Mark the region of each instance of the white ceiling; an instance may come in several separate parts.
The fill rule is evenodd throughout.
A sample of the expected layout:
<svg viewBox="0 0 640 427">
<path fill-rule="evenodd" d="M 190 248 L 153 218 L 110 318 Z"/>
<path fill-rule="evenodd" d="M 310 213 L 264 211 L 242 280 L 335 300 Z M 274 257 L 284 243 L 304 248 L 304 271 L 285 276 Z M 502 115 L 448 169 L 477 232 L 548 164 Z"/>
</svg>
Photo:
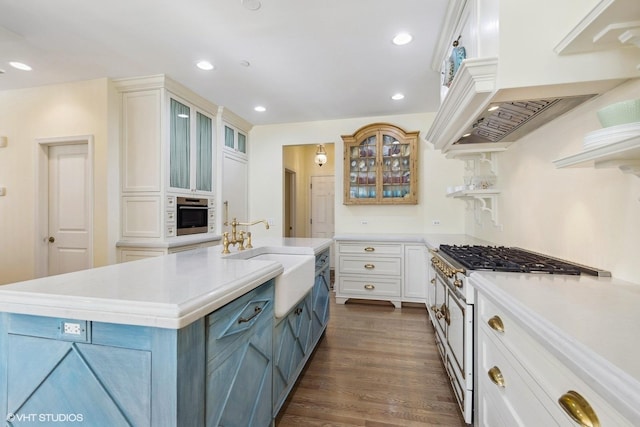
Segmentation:
<svg viewBox="0 0 640 427">
<path fill-rule="evenodd" d="M 439 104 L 440 75 L 429 67 L 447 6 L 447 0 L 263 0 L 258 11 L 250 11 L 238 0 L 116 0 L 98 1 L 76 0 L 0 0 L 0 70 L 0 90 L 5 90 L 104 77 L 116 78 L 166 74 L 213 102 L 227 107 L 255 125 L 436 111 Z M 390 40 L 401 30 L 413 34 L 413 43 L 396 47 Z M 202 59 L 210 60 L 216 67 L 212 72 L 196 69 L 195 63 Z M 32 65 L 33 71 L 19 71 L 9 66 L 8 61 L 19 61 Z M 397 92 L 405 93 L 405 100 L 393 101 L 390 96 Z M 257 113 L 252 109 L 257 105 L 266 106 L 267 112 Z M 240 61 L 249 61 L 250 67 L 242 66 Z"/>
</svg>

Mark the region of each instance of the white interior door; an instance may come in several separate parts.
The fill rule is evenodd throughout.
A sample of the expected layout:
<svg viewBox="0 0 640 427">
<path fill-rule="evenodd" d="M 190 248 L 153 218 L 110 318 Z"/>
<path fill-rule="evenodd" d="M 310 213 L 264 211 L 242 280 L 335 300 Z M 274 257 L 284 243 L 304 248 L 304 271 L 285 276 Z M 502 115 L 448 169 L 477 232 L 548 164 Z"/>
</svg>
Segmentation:
<svg viewBox="0 0 640 427">
<path fill-rule="evenodd" d="M 329 238 L 333 238 L 335 229 L 334 212 L 335 184 L 335 176 L 311 176 L 311 237 Z M 331 252 L 331 266 L 334 266 L 333 255 L 333 249 Z"/>
<path fill-rule="evenodd" d="M 48 273 L 52 275 L 92 268 L 92 247 L 91 174 L 90 161 L 88 153 L 88 144 L 70 144 L 66 145 L 53 145 L 48 148 Z"/>
</svg>

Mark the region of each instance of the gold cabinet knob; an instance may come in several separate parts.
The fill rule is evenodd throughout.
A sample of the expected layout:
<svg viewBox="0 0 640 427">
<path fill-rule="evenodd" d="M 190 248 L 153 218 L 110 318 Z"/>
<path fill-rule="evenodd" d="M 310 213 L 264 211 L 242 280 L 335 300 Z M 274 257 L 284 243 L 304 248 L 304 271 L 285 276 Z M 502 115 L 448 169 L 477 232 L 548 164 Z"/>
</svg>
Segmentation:
<svg viewBox="0 0 640 427">
<path fill-rule="evenodd" d="M 364 248 L 364 251 L 369 252 L 374 252 L 375 250 L 375 248 L 373 247 L 368 247 Z"/>
<path fill-rule="evenodd" d="M 432 278 L 430 281 L 431 284 L 435 284 L 436 280 L 435 278 Z"/>
<path fill-rule="evenodd" d="M 370 270 L 375 268 L 375 265 L 373 264 L 365 264 L 364 267 L 365 269 L 369 269 Z"/>
<path fill-rule="evenodd" d="M 498 386 L 502 388 L 506 387 L 505 386 L 505 383 L 504 378 L 500 370 L 497 366 L 495 366 L 488 370 L 488 375 L 492 382 Z"/>
<path fill-rule="evenodd" d="M 504 325 L 500 317 L 496 315 L 492 316 L 487 322 L 490 327 L 495 330 L 499 332 L 504 333 Z"/>
<path fill-rule="evenodd" d="M 375 288 L 376 287 L 372 284 L 365 284 L 364 287 L 364 289 L 369 290 L 374 290 Z"/>
<path fill-rule="evenodd" d="M 595 412 L 586 399 L 575 391 L 571 390 L 562 395 L 558 400 L 558 402 L 564 411 L 576 422 L 581 426 L 588 427 L 600 427 L 600 422 Z"/>
</svg>

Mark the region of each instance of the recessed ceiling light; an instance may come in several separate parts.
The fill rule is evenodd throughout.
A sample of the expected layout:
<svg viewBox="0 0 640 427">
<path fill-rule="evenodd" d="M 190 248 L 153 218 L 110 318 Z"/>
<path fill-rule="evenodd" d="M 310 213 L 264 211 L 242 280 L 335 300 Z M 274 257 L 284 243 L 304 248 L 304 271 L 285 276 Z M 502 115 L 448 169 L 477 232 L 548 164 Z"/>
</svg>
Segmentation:
<svg viewBox="0 0 640 427">
<path fill-rule="evenodd" d="M 399 33 L 392 40 L 394 44 L 399 45 L 403 45 L 407 44 L 412 41 L 412 37 L 410 34 L 406 33 Z"/>
<path fill-rule="evenodd" d="M 494 111 L 498 109 L 500 107 L 497 105 L 495 105 L 491 107 L 487 110 L 491 112 L 492 111 Z"/>
<path fill-rule="evenodd" d="M 261 6 L 261 2 L 258 0 L 241 0 L 241 3 L 245 9 L 252 11 L 254 11 L 258 10 Z"/>
<path fill-rule="evenodd" d="M 471 133 L 466 133 L 462 135 L 462 137 L 466 137 L 465 138 L 471 135 Z"/>
<path fill-rule="evenodd" d="M 260 112 L 265 112 L 266 110 L 267 109 L 263 106 L 256 106 L 254 109 L 255 111 Z"/>
<path fill-rule="evenodd" d="M 400 100 L 404 99 L 405 95 L 401 93 L 397 93 L 390 97 L 394 100 Z"/>
<path fill-rule="evenodd" d="M 17 62 L 13 61 L 8 63 L 14 68 L 25 71 L 29 71 L 33 69 L 28 65 L 20 62 Z"/>
<path fill-rule="evenodd" d="M 195 65 L 199 68 L 206 71 L 214 69 L 214 65 L 209 62 L 205 60 L 201 60 L 203 61 L 200 61 Z"/>
</svg>

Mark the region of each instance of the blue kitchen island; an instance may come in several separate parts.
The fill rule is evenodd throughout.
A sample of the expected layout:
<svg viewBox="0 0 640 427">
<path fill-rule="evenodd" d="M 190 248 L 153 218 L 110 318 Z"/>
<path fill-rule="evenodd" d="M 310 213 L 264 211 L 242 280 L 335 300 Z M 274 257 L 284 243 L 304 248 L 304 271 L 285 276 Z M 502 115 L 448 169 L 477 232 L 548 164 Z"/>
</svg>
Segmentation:
<svg viewBox="0 0 640 427">
<path fill-rule="evenodd" d="M 277 367 L 286 360 L 288 392 L 325 330 L 329 315 L 329 239 L 275 239 L 271 245 L 253 249 L 257 254 L 264 251 L 311 255 L 315 257 L 315 280 L 310 292 L 281 320 L 274 316 L 274 287 L 284 267 L 275 261 L 227 258 L 220 254 L 220 247 L 213 247 L 28 281 L 0 287 L 0 403 L 8 426 L 46 425 L 135 426 L 269 426 L 282 402 L 282 396 L 273 395 L 282 391 L 282 369 Z M 275 327 L 287 323 L 286 334 Z M 309 319 L 295 323 L 294 318 Z M 309 311 L 301 316 L 303 306 Z M 304 336 L 304 348 L 299 347 Z"/>
</svg>

